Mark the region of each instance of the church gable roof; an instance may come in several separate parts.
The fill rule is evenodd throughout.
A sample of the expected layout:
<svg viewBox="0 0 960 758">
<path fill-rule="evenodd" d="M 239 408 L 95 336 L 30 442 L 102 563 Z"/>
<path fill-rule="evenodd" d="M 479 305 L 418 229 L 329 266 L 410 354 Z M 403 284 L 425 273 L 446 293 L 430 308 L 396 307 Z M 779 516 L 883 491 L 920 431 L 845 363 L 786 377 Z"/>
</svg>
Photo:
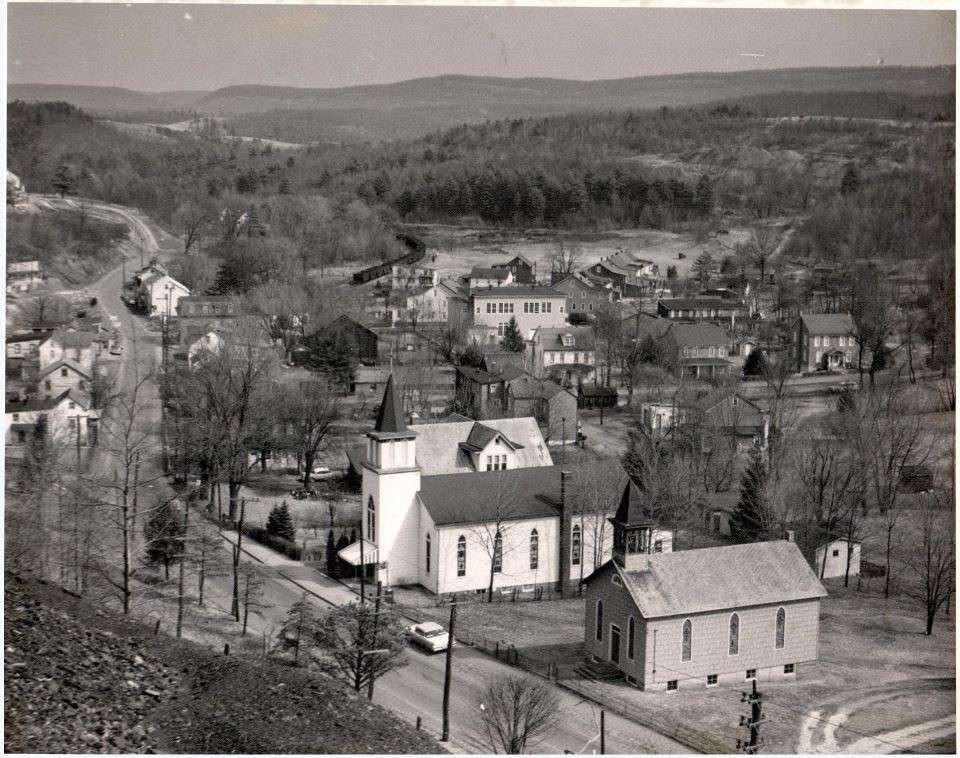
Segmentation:
<svg viewBox="0 0 960 758">
<path fill-rule="evenodd" d="M 469 420 L 438 424 L 418 424 L 409 426 L 408 430 L 417 435 L 416 452 L 417 464 L 421 469 L 424 476 L 446 474 L 475 472 L 474 466 L 469 455 L 461 444 L 466 443 L 476 422 Z M 529 417 L 522 418 L 485 419 L 481 425 L 497 431 L 517 446 L 514 452 L 514 459 L 517 468 L 552 466 L 553 462 L 536 420 Z"/>
<path fill-rule="evenodd" d="M 648 555 L 644 570 L 630 571 L 617 567 L 625 586 L 645 619 L 685 615 L 821 598 L 828 595 L 794 542 L 780 540 Z"/>
</svg>

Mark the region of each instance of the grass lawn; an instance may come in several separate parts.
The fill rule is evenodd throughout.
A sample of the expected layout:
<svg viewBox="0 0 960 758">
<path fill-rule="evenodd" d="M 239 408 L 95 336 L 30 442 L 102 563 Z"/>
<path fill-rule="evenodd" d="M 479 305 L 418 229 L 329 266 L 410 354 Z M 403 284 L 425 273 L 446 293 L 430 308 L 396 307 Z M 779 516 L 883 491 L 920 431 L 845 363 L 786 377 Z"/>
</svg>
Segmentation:
<svg viewBox="0 0 960 758">
<path fill-rule="evenodd" d="M 915 723 L 943 718 L 955 712 L 955 667 L 954 620 L 940 615 L 930 638 L 923 634 L 924 610 L 915 602 L 900 597 L 884 601 L 880 585 L 861 591 L 842 588 L 842 580 L 826 580 L 830 596 L 822 602 L 819 661 L 801 665 L 796 682 L 778 683 L 760 682 L 767 722 L 762 729 L 767 753 L 797 752 L 803 721 L 811 711 L 819 712 L 819 720 L 810 720 L 810 743 L 814 749 L 826 748 L 834 738 L 837 753 L 863 736 L 882 734 Z M 458 622 L 473 635 L 514 644 L 522 655 L 565 664 L 582 660 L 583 600 L 480 604 L 461 607 Z M 643 692 L 623 684 L 589 683 L 590 693 L 624 710 L 646 714 L 663 723 L 688 723 L 734 747 L 745 731 L 737 726 L 746 709 L 740 702 L 740 687 L 680 691 L 674 694 Z M 940 752 L 953 745 L 951 739 L 937 739 L 922 744 L 925 749 Z M 445 611 L 437 608 L 437 620 L 444 621 Z"/>
</svg>

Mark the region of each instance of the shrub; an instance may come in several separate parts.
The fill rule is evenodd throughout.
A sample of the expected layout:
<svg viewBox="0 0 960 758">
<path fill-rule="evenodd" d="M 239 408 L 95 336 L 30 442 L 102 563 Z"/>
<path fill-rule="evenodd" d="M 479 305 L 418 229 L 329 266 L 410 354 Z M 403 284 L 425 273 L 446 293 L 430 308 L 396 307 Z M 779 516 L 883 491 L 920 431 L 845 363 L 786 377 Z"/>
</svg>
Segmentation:
<svg viewBox="0 0 960 758">
<path fill-rule="evenodd" d="M 302 560 L 302 551 L 301 547 L 291 540 L 271 534 L 264 528 L 245 524 L 242 530 L 244 535 L 263 545 L 283 554 L 287 557 L 293 560 Z"/>
</svg>

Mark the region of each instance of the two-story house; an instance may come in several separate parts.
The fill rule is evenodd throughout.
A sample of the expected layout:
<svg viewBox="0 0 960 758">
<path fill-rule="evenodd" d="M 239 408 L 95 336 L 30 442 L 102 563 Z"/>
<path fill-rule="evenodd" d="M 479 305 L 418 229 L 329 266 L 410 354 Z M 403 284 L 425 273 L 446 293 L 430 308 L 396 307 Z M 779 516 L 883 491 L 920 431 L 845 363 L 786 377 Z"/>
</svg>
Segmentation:
<svg viewBox="0 0 960 758">
<path fill-rule="evenodd" d="M 534 284 L 536 280 L 535 264 L 521 255 L 517 255 L 508 261 L 501 263 L 493 264 L 492 268 L 509 270 L 512 275 L 514 284 Z"/>
<path fill-rule="evenodd" d="M 496 343 L 503 337 L 505 328 L 511 317 L 515 318 L 521 335 L 525 340 L 539 327 L 563 327 L 566 322 L 566 295 L 551 287 L 541 286 L 502 286 L 473 291 L 471 295 L 472 321 L 470 329 L 472 336 L 482 343 Z"/>
<path fill-rule="evenodd" d="M 855 338 L 856 328 L 852 316 L 848 313 L 820 313 L 818 314 L 801 314 L 794 327 L 794 336 L 793 351 L 795 356 L 797 372 L 802 372 L 842 368 L 853 364 L 857 351 Z"/>
<path fill-rule="evenodd" d="M 657 436 L 669 434 L 675 429 L 687 425 L 696 428 L 721 432 L 737 439 L 738 450 L 744 451 L 755 445 L 765 449 L 769 440 L 769 415 L 755 403 L 732 389 L 723 388 L 698 395 L 679 393 L 672 399 L 663 401 L 646 401 L 641 404 L 641 426 L 647 434 Z"/>
<path fill-rule="evenodd" d="M 391 289 L 396 290 L 429 288 L 437 285 L 440 280 L 440 274 L 438 269 L 425 266 L 393 264 L 391 268 Z"/>
<path fill-rule="evenodd" d="M 8 448 L 28 444 L 39 434 L 50 440 L 74 446 L 79 438 L 80 445 L 96 445 L 100 412 L 92 407 L 91 399 L 86 393 L 68 388 L 54 396 L 34 398 L 15 402 L 7 401 L 5 408 L 5 438 Z"/>
<path fill-rule="evenodd" d="M 595 336 L 591 326 L 567 326 L 558 328 L 554 327 L 540 327 L 534 331 L 527 345 L 528 363 L 533 374 L 538 377 L 548 378 L 565 387 L 576 389 L 581 385 L 595 380 L 596 369 L 595 346 Z"/>
<path fill-rule="evenodd" d="M 7 294 L 13 294 L 26 292 L 43 283 L 44 278 L 40 262 L 33 259 L 33 261 L 21 261 L 7 262 Z"/>
<path fill-rule="evenodd" d="M 611 286 L 601 286 L 593 284 L 580 274 L 570 274 L 554 284 L 553 288 L 567 295 L 567 314 L 580 313 L 590 314 L 598 310 L 606 303 L 612 302 L 614 298 L 614 292 Z"/>
<path fill-rule="evenodd" d="M 693 324 L 689 323 L 672 323 L 665 332 L 660 342 L 666 363 L 677 377 L 712 379 L 727 376 L 731 373 L 733 365 L 728 358 L 732 342 L 726 331 L 714 324 L 706 323 Z"/>
<path fill-rule="evenodd" d="M 45 398 L 50 398 L 58 396 L 68 390 L 90 391 L 94 375 L 70 359 L 61 359 L 40 370 L 38 378 L 38 394 Z"/>
<path fill-rule="evenodd" d="M 69 329 L 56 329 L 48 337 L 40 342 L 37 348 L 40 371 L 61 360 L 69 360 L 79 366 L 88 374 L 92 375 L 97 359 L 109 345 L 110 338 L 107 333 Z"/>
<path fill-rule="evenodd" d="M 643 690 L 668 691 L 689 688 L 744 685 L 756 681 L 790 681 L 796 677 L 802 664 L 818 659 L 819 603 L 827 594 L 795 543 L 786 540 L 660 553 L 653 551 L 652 525 L 644 515 L 622 507 L 613 518 L 614 542 L 611 560 L 587 579 L 585 598 L 585 646 L 589 656 L 620 669 L 627 681 Z"/>
</svg>

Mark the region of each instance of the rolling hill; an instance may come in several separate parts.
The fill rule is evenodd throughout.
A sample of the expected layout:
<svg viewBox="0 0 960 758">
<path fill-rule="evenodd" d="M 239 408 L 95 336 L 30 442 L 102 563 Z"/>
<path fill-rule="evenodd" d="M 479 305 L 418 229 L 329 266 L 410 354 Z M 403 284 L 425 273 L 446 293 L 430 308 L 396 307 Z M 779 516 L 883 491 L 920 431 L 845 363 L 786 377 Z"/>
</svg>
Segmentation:
<svg viewBox="0 0 960 758">
<path fill-rule="evenodd" d="M 476 76 L 452 75 L 417 79 L 388 84 L 321 89 L 252 85 L 229 86 L 211 92 L 189 91 L 149 93 L 115 88 L 20 84 L 9 85 L 8 100 L 64 100 L 99 115 L 117 115 L 134 111 L 191 110 L 203 115 L 230 117 L 237 133 L 297 141 L 332 139 L 349 141 L 411 138 L 456 124 L 503 118 L 554 115 L 575 111 L 623 110 L 689 105 L 782 92 L 898 92 L 916 96 L 954 92 L 955 66 L 918 68 L 891 67 L 758 70 L 723 73 L 695 73 L 590 81 L 538 78 L 511 79 Z"/>
</svg>

